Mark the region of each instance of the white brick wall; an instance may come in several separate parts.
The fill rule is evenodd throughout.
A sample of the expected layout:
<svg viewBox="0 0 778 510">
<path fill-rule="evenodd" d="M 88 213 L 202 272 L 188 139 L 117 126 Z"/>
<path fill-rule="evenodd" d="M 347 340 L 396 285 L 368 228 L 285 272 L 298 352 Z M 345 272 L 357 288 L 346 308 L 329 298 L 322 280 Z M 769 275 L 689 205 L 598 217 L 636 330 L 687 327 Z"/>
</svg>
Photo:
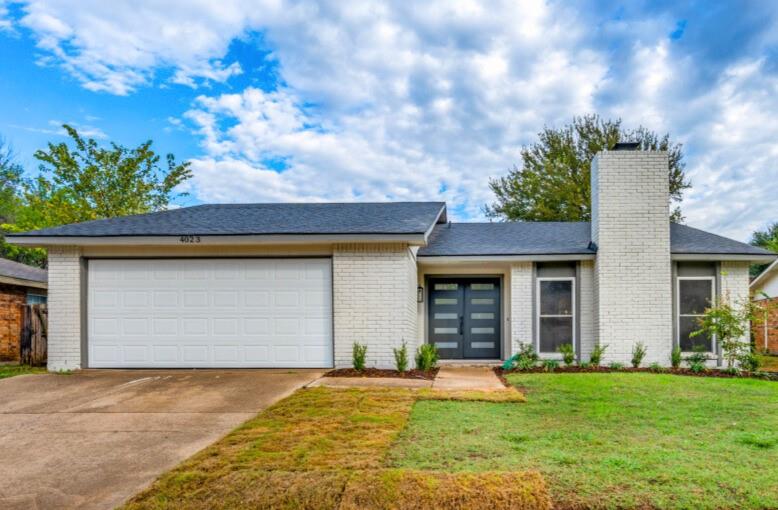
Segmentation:
<svg viewBox="0 0 778 510">
<path fill-rule="evenodd" d="M 728 299 L 730 303 L 736 306 L 740 306 L 749 299 L 749 281 L 750 283 L 749 270 L 750 266 L 748 262 L 729 261 L 721 261 L 720 268 L 721 299 Z M 742 338 L 742 342 L 750 343 L 750 333 L 746 332 Z"/>
<path fill-rule="evenodd" d="M 533 291 L 532 287 L 533 281 L 533 262 L 522 262 L 512 264 L 510 281 L 511 289 L 510 317 L 512 353 L 509 353 L 507 357 L 518 351 L 519 344 L 534 343 L 533 332 L 533 310 L 532 301 Z"/>
<path fill-rule="evenodd" d="M 668 158 L 665 152 L 627 151 L 598 153 L 592 164 L 592 238 L 598 247 L 594 273 L 596 318 L 595 327 L 597 341 L 608 346 L 605 356 L 607 362 L 617 361 L 627 363 L 630 359 L 633 345 L 639 341 L 646 344 L 648 351 L 644 363 L 656 362 L 668 365 L 672 342 L 671 260 L 670 255 Z"/>
<path fill-rule="evenodd" d="M 417 337 L 416 320 L 417 316 L 416 295 L 417 268 L 415 259 L 408 246 L 403 244 L 372 245 L 346 244 L 334 246 L 333 254 L 334 320 L 335 367 L 350 367 L 352 363 L 352 346 L 355 341 L 368 346 L 367 365 L 389 368 L 394 367 L 393 348 L 400 346 L 403 339 L 407 342 L 411 360 L 420 341 Z"/>
<path fill-rule="evenodd" d="M 51 247 L 48 251 L 48 307 L 49 311 L 48 354 L 48 371 L 72 370 L 81 368 L 81 305 L 80 284 L 81 280 L 80 251 L 75 247 Z"/>
<path fill-rule="evenodd" d="M 594 321 L 595 317 L 594 274 L 594 261 L 581 261 L 580 266 L 580 275 L 579 280 L 580 290 L 579 317 L 580 331 L 581 361 L 588 361 L 596 342 Z"/>
</svg>

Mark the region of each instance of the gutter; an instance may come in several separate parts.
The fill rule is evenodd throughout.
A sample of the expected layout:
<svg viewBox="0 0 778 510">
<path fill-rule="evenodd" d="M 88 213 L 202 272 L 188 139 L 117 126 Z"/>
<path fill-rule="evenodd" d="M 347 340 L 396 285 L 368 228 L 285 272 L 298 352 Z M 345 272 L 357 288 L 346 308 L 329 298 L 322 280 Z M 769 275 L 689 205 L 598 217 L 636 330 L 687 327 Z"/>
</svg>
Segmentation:
<svg viewBox="0 0 778 510">
<path fill-rule="evenodd" d="M 149 236 L 16 236 L 7 235 L 5 239 L 9 242 L 16 245 L 41 247 L 52 246 L 98 246 L 109 245 L 130 246 L 171 246 L 175 245 L 186 246 L 243 245 L 309 244 L 344 243 L 350 242 L 367 243 L 403 243 L 422 246 L 427 242 L 427 233 L 413 234 L 285 234 L 263 235 L 201 235 L 193 234 Z"/>
<path fill-rule="evenodd" d="M 0 284 L 4 284 L 25 287 L 43 289 L 47 289 L 47 282 L 43 282 L 7 276 L 0 275 Z"/>
</svg>

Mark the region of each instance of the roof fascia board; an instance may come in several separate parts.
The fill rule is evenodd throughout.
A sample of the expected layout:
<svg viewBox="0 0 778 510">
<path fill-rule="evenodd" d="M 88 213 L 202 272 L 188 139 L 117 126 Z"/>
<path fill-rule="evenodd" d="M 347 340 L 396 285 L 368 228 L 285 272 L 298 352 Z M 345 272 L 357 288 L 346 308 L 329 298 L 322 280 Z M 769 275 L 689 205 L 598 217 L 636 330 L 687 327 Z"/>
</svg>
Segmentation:
<svg viewBox="0 0 778 510">
<path fill-rule="evenodd" d="M 741 261 L 757 263 L 768 263 L 774 261 L 778 255 L 737 254 L 685 254 L 673 253 L 671 256 L 672 260 L 683 261 Z"/>
<path fill-rule="evenodd" d="M 478 255 L 446 256 L 428 256 L 420 255 L 417 257 L 419 264 L 446 264 L 469 263 L 507 262 L 528 261 L 566 261 L 589 260 L 595 260 L 595 254 L 561 254 L 557 255 L 549 254 L 538 254 L 536 255 L 488 255 L 484 256 Z"/>
<path fill-rule="evenodd" d="M 6 240 L 13 244 L 28 246 L 66 246 L 133 245 L 156 246 L 251 245 L 333 243 L 355 242 L 362 243 L 407 243 L 413 245 L 422 245 L 426 242 L 425 234 L 309 234 L 295 234 L 291 235 L 199 235 L 161 236 L 6 236 Z"/>
<path fill-rule="evenodd" d="M 37 288 L 42 289 L 47 289 L 47 283 L 31 280 L 0 275 L 0 284 L 4 284 L 25 287 Z"/>
<path fill-rule="evenodd" d="M 771 264 L 750 283 L 750 287 L 755 288 L 763 280 L 767 278 L 767 277 L 773 270 L 778 269 L 778 259 L 777 259 Z"/>
<path fill-rule="evenodd" d="M 444 203 L 430 226 L 424 234 L 424 246 L 428 245 L 428 239 L 434 229 L 438 224 L 439 220 L 446 210 L 446 204 Z"/>
</svg>

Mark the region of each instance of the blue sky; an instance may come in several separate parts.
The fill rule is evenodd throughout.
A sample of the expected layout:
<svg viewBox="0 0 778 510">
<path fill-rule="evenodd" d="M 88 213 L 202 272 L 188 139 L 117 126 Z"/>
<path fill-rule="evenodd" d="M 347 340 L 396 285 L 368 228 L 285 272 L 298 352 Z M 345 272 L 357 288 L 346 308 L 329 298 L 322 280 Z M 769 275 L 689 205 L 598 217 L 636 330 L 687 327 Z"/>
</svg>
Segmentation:
<svg viewBox="0 0 778 510">
<path fill-rule="evenodd" d="M 221 1 L 120 2 L 40 0 L 0 3 L 0 133 L 14 148 L 29 172 L 35 172 L 34 150 L 63 139 L 59 125 L 64 121 L 99 139 L 133 145 L 152 138 L 158 150 L 191 161 L 195 177 L 184 187 L 191 195 L 180 204 L 207 202 L 340 200 L 447 200 L 457 220 L 481 220 L 481 206 L 491 200 L 487 178 L 501 176 L 518 161 L 520 146 L 533 141 L 543 125 L 561 126 L 574 115 L 596 113 L 667 133 L 684 144 L 688 174 L 694 186 L 681 203 L 687 223 L 746 241 L 752 231 L 778 219 L 778 37 L 777 6 L 771 2 L 503 2 L 428 2 L 419 7 L 406 2 Z"/>
</svg>

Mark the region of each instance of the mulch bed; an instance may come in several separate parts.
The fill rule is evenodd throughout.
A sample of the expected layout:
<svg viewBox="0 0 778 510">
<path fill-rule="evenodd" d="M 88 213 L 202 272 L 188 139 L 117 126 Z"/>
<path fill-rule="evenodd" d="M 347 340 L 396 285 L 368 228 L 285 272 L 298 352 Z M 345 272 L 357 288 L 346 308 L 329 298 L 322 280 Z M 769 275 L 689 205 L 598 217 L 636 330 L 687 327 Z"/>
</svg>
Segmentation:
<svg viewBox="0 0 778 510">
<path fill-rule="evenodd" d="M 367 368 L 361 371 L 356 370 L 352 368 L 333 369 L 324 375 L 330 377 L 353 377 L 358 378 L 362 377 L 375 378 L 392 378 L 413 379 L 434 380 L 438 372 L 439 368 L 434 368 L 428 371 L 423 371 L 414 369 L 401 372 L 395 370 L 389 369 Z"/>
<path fill-rule="evenodd" d="M 577 366 L 561 366 L 552 371 L 545 370 L 543 367 L 536 367 L 526 370 L 513 369 L 509 370 L 505 370 L 500 367 L 495 367 L 494 371 L 501 380 L 505 380 L 504 375 L 514 373 L 601 373 L 624 372 L 632 372 L 665 374 L 698 377 L 731 378 L 751 378 L 765 380 L 778 381 L 778 373 L 768 372 L 750 373 L 752 372 L 742 372 L 738 374 L 731 374 L 719 369 L 710 369 L 703 372 L 695 372 L 687 368 L 665 368 L 658 370 L 643 367 L 639 368 L 626 367 L 619 369 L 613 369 L 606 366 L 589 367 L 585 368 Z"/>
</svg>

